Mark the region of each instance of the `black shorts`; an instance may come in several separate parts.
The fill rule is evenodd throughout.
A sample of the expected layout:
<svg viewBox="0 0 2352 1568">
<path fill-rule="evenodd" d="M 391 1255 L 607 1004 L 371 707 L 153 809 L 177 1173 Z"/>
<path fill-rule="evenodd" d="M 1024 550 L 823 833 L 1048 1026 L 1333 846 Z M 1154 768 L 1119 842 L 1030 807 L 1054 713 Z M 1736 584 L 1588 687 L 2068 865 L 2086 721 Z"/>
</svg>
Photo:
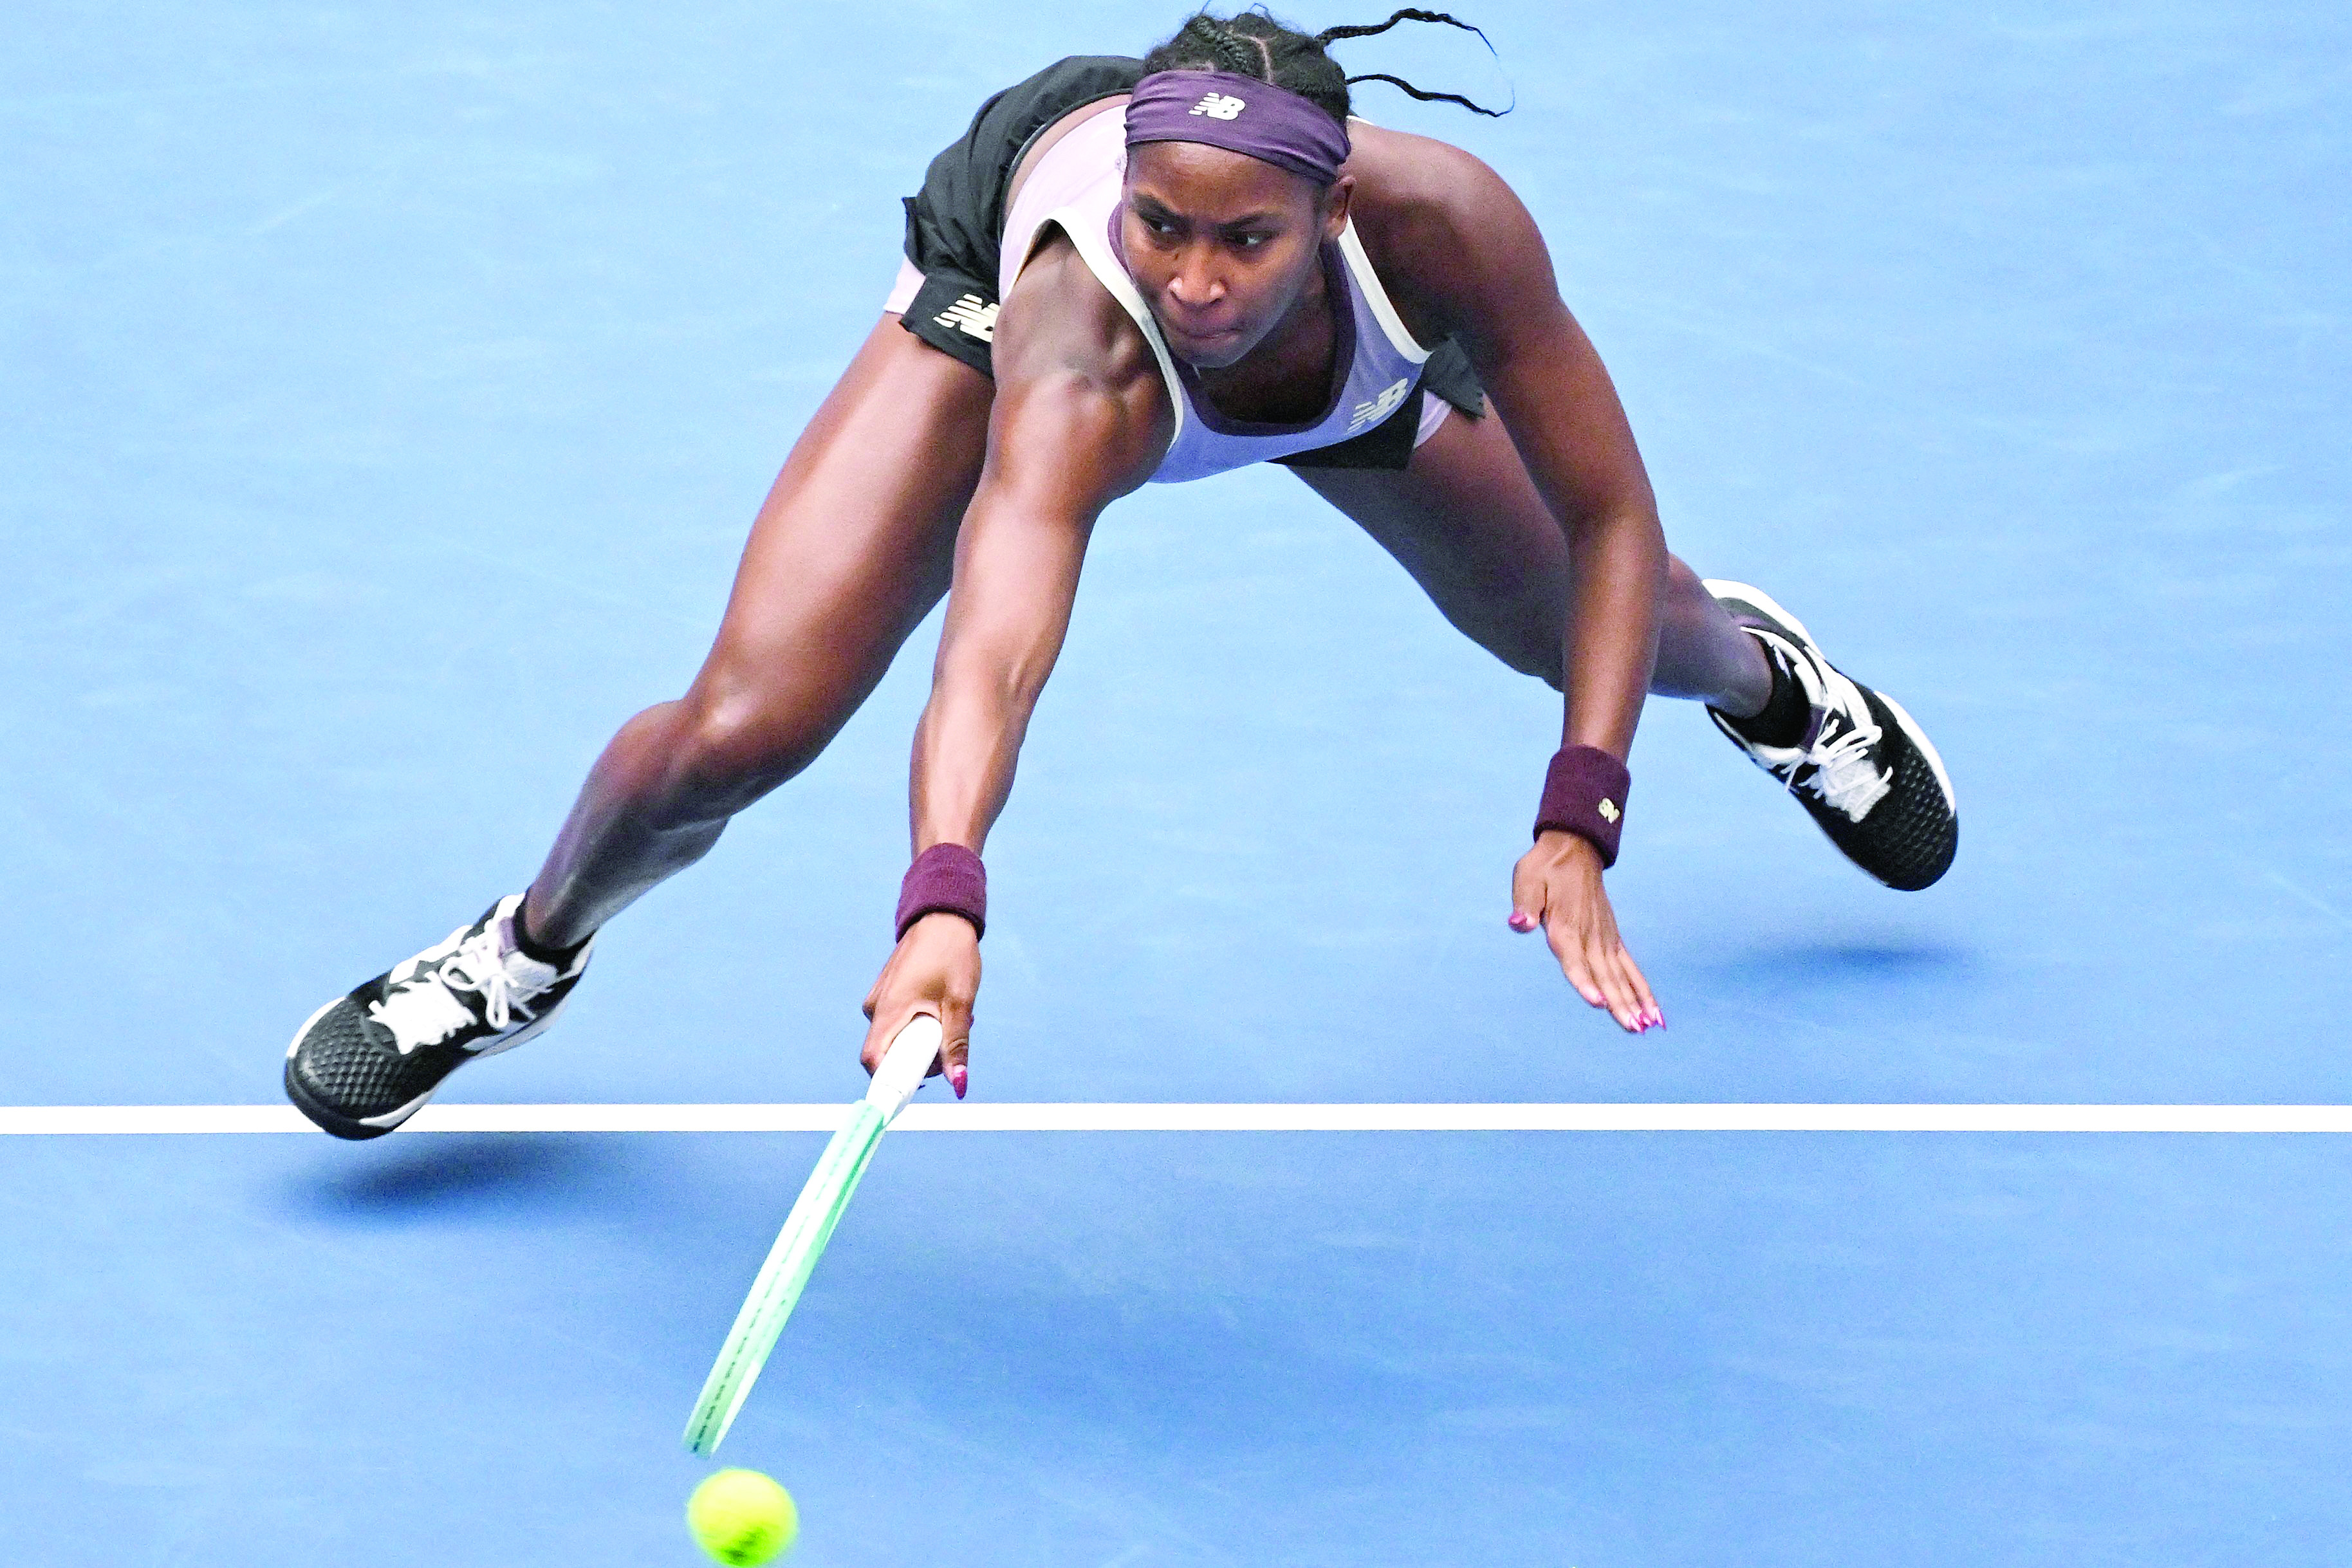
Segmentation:
<svg viewBox="0 0 2352 1568">
<path fill-rule="evenodd" d="M 1140 60 L 1125 57 L 1073 57 L 1062 60 L 983 102 L 964 135 L 931 161 L 919 193 L 905 199 L 905 255 L 924 280 L 900 319 L 906 331 L 992 376 L 991 341 L 971 330 L 972 322 L 993 319 L 1011 172 L 1037 135 L 1076 108 L 1131 90 L 1142 73 Z M 1433 393 L 1471 418 L 1483 411 L 1483 392 L 1466 356 L 1450 337 L 1434 348 L 1411 396 L 1381 425 L 1340 444 L 1275 460 L 1289 466 L 1402 469 L 1412 456 L 1425 394 Z"/>
</svg>

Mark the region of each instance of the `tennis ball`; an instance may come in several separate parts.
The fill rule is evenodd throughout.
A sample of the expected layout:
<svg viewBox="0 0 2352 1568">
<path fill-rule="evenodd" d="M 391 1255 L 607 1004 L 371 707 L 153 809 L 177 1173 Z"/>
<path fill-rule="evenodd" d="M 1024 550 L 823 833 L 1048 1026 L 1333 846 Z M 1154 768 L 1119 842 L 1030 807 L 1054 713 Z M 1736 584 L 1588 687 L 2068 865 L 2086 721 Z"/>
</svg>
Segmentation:
<svg viewBox="0 0 2352 1568">
<path fill-rule="evenodd" d="M 786 1490 L 767 1475 L 742 1468 L 718 1470 L 698 1484 L 689 1500 L 686 1512 L 689 1528 L 698 1544 L 715 1561 L 740 1568 L 766 1563 L 792 1548 L 800 1528 L 795 1504 Z"/>
</svg>

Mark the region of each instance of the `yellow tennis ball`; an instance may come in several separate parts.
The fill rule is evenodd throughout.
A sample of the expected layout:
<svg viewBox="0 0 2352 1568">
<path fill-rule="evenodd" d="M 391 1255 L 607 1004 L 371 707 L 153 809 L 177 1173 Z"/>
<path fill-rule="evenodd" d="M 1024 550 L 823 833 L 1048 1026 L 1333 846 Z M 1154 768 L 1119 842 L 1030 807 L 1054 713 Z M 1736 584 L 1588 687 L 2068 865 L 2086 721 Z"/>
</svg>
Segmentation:
<svg viewBox="0 0 2352 1568">
<path fill-rule="evenodd" d="M 689 1528 L 699 1545 L 717 1562 L 740 1568 L 766 1563 L 790 1549 L 797 1537 L 799 1526 L 796 1506 L 786 1490 L 767 1475 L 742 1468 L 718 1470 L 698 1484 L 689 1500 L 686 1512 Z"/>
</svg>

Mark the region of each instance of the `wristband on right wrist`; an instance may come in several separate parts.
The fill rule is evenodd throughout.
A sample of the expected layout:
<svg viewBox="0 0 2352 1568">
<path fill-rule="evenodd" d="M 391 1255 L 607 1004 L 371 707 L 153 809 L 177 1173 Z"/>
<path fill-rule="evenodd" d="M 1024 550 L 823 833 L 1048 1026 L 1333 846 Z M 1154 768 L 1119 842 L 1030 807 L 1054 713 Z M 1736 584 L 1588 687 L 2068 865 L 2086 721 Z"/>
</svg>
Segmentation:
<svg viewBox="0 0 2352 1568">
<path fill-rule="evenodd" d="M 904 876 L 896 918 L 897 936 L 902 940 L 910 925 L 929 913 L 954 913 L 971 922 L 977 935 L 984 935 L 986 910 L 986 873 L 980 856 L 966 846 L 941 841 L 919 854 Z"/>
<path fill-rule="evenodd" d="M 1588 840 L 1599 852 L 1605 869 L 1616 862 L 1630 776 L 1623 762 L 1599 747 L 1580 745 L 1563 747 L 1550 760 L 1535 826 L 1537 837 L 1549 831 L 1566 831 Z"/>
</svg>

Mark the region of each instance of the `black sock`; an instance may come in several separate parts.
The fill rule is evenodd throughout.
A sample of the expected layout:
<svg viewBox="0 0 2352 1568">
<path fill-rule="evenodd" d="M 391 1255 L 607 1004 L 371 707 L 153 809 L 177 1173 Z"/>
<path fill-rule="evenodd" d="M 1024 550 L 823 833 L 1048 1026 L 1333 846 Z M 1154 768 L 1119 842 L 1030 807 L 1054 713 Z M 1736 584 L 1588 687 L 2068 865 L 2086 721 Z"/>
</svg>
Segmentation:
<svg viewBox="0 0 2352 1568">
<path fill-rule="evenodd" d="M 527 894 L 524 902 L 518 904 L 511 925 L 512 933 L 517 947 L 526 956 L 536 961 L 561 969 L 566 967 L 585 944 L 586 938 L 565 948 L 550 947 L 534 937 L 528 928 L 525 915 L 527 908 Z"/>
<path fill-rule="evenodd" d="M 1757 744 L 1779 747 L 1793 747 L 1802 741 L 1811 720 L 1811 704 L 1780 653 L 1759 639 L 1759 643 L 1771 672 L 1772 690 L 1763 709 L 1751 718 L 1724 717 L 1742 737 Z"/>
</svg>

